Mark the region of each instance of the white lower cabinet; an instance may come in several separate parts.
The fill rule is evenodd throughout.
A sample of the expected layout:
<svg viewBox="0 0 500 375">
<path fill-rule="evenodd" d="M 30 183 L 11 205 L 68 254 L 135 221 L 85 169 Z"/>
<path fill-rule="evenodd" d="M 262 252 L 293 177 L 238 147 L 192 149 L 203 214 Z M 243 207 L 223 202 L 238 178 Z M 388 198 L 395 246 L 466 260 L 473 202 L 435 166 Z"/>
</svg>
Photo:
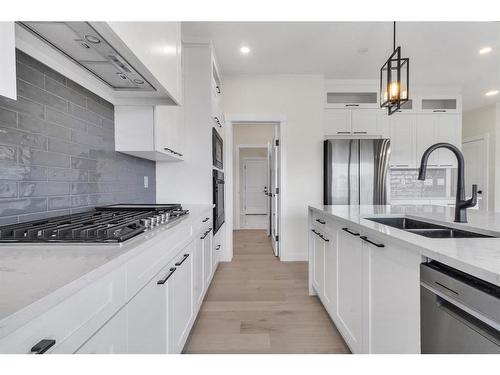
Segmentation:
<svg viewBox="0 0 500 375">
<path fill-rule="evenodd" d="M 81 347 L 75 352 L 78 354 L 123 354 L 128 352 L 127 343 L 127 309 L 125 308 L 121 310 L 109 321 L 93 336 Z"/>
<path fill-rule="evenodd" d="M 328 227 L 321 230 L 314 224 L 310 224 L 309 259 L 311 266 L 310 283 L 353 353 L 420 353 L 420 305 L 419 266 L 421 262 L 421 255 L 417 252 L 393 243 L 386 238 L 363 233 L 362 227 L 347 224 L 324 218 Z"/>
<path fill-rule="evenodd" d="M 168 286 L 168 327 L 170 339 L 170 346 L 169 353 L 181 353 L 189 333 L 194 316 L 193 267 L 192 256 L 195 245 L 193 241 L 184 251 L 182 255 L 174 265 L 176 269 Z"/>
<path fill-rule="evenodd" d="M 359 238 L 359 233 L 349 228 L 338 231 L 337 284 L 337 306 L 334 320 L 351 350 L 356 353 L 363 352 L 363 300 L 364 296 L 363 285 L 363 252 L 362 245 Z"/>
<path fill-rule="evenodd" d="M 150 282 L 133 297 L 126 307 L 128 318 L 127 326 L 128 348 L 128 353 L 137 354 L 164 354 L 169 352 L 168 309 L 168 289 L 175 269 L 172 264 L 162 269 Z"/>
<path fill-rule="evenodd" d="M 363 252 L 368 259 L 366 263 L 368 267 L 366 284 L 368 299 L 367 313 L 369 331 L 366 350 L 371 353 L 420 353 L 420 302 L 419 265 L 421 261 L 421 255 L 372 236 L 367 239 L 375 243 L 384 245 L 384 247 L 378 247 L 368 242 L 363 243 Z"/>
<path fill-rule="evenodd" d="M 324 252 L 324 241 L 320 237 L 320 233 L 314 226 L 311 230 L 312 259 L 313 266 L 312 281 L 314 287 L 321 299 L 322 298 L 324 285 L 324 271 L 325 267 Z"/>
<path fill-rule="evenodd" d="M 213 264 L 212 255 L 213 257 L 212 243 L 213 235 L 211 229 L 203 239 L 203 276 L 205 285 L 209 285 L 211 280 L 213 269 Z"/>
</svg>

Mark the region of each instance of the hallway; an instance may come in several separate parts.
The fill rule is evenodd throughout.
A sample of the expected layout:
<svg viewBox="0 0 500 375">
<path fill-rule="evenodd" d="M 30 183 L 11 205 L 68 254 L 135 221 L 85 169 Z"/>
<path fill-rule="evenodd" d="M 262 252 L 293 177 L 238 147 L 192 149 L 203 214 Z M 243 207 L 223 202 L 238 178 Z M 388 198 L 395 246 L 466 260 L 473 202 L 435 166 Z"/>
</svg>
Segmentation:
<svg viewBox="0 0 500 375">
<path fill-rule="evenodd" d="M 306 262 L 281 262 L 273 255 L 270 241 L 264 230 L 234 230 L 234 253 L 233 262 L 220 264 L 202 305 L 199 315 L 184 349 L 184 353 L 350 353 L 348 349 L 317 298 L 308 296 Z"/>
</svg>

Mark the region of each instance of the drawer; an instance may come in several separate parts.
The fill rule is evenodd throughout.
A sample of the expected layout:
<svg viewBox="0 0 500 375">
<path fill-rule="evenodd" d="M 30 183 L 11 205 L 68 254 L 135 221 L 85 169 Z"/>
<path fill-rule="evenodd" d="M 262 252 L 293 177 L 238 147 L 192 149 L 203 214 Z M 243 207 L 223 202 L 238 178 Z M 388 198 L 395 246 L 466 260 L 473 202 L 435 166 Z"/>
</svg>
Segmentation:
<svg viewBox="0 0 500 375">
<path fill-rule="evenodd" d="M 311 224 L 317 226 L 320 230 L 325 232 L 334 233 L 335 229 L 338 225 L 334 220 L 326 215 L 321 214 L 315 211 L 312 212 Z"/>
<path fill-rule="evenodd" d="M 127 264 L 127 292 L 128 298 L 132 297 L 142 288 L 164 267 L 176 256 L 178 252 L 192 240 L 192 229 L 191 225 L 185 225 L 178 228 L 174 228 L 170 229 L 168 235 L 158 236 L 158 239 L 151 239 L 148 243 L 148 248 L 143 250 L 139 255 L 131 259 Z"/>
<path fill-rule="evenodd" d="M 196 219 L 195 220 L 193 224 L 193 233 L 199 233 L 203 231 L 203 232 L 207 230 L 212 227 L 212 210 L 208 211 L 206 211 L 203 215 Z"/>
<path fill-rule="evenodd" d="M 31 348 L 43 339 L 55 340 L 55 344 L 46 353 L 73 353 L 115 313 L 126 303 L 126 274 L 125 267 L 120 267 L 102 278 L 85 287 L 57 305 L 7 336 L 0 340 L 0 353 L 30 353 Z"/>
</svg>

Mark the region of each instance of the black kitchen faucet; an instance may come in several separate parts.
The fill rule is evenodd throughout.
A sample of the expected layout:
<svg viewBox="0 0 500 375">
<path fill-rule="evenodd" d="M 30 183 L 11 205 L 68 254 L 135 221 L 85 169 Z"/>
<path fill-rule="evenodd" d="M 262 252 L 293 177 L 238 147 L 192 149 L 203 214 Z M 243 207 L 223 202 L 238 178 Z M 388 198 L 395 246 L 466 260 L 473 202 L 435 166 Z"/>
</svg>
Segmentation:
<svg viewBox="0 0 500 375">
<path fill-rule="evenodd" d="M 458 170 L 455 209 L 455 222 L 463 223 L 467 223 L 467 214 L 466 209 L 475 206 L 477 202 L 477 184 L 472 184 L 472 197 L 466 201 L 465 196 L 464 167 L 464 158 L 462 152 L 455 146 L 449 143 L 436 143 L 428 148 L 423 154 L 422 156 L 418 179 L 421 180 L 425 180 L 427 165 L 427 161 L 430 154 L 435 150 L 439 148 L 445 148 L 450 150 L 456 156 L 458 163 Z"/>
</svg>

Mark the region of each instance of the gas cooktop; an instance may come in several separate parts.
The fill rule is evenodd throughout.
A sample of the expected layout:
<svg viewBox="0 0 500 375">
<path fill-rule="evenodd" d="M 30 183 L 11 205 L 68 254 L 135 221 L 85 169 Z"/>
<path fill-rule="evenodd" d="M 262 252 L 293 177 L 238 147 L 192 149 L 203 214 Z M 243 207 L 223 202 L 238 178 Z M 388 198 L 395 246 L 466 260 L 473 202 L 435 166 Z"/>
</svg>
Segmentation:
<svg viewBox="0 0 500 375">
<path fill-rule="evenodd" d="M 188 209 L 184 210 L 180 204 L 116 204 L 107 206 L 97 207 L 93 211 L 77 214 L 67 215 L 3 226 L 0 227 L 0 243 L 44 243 L 49 242 L 72 243 L 76 242 L 85 243 L 113 243 L 126 241 L 148 230 L 160 225 L 169 223 L 189 213 Z"/>
</svg>

